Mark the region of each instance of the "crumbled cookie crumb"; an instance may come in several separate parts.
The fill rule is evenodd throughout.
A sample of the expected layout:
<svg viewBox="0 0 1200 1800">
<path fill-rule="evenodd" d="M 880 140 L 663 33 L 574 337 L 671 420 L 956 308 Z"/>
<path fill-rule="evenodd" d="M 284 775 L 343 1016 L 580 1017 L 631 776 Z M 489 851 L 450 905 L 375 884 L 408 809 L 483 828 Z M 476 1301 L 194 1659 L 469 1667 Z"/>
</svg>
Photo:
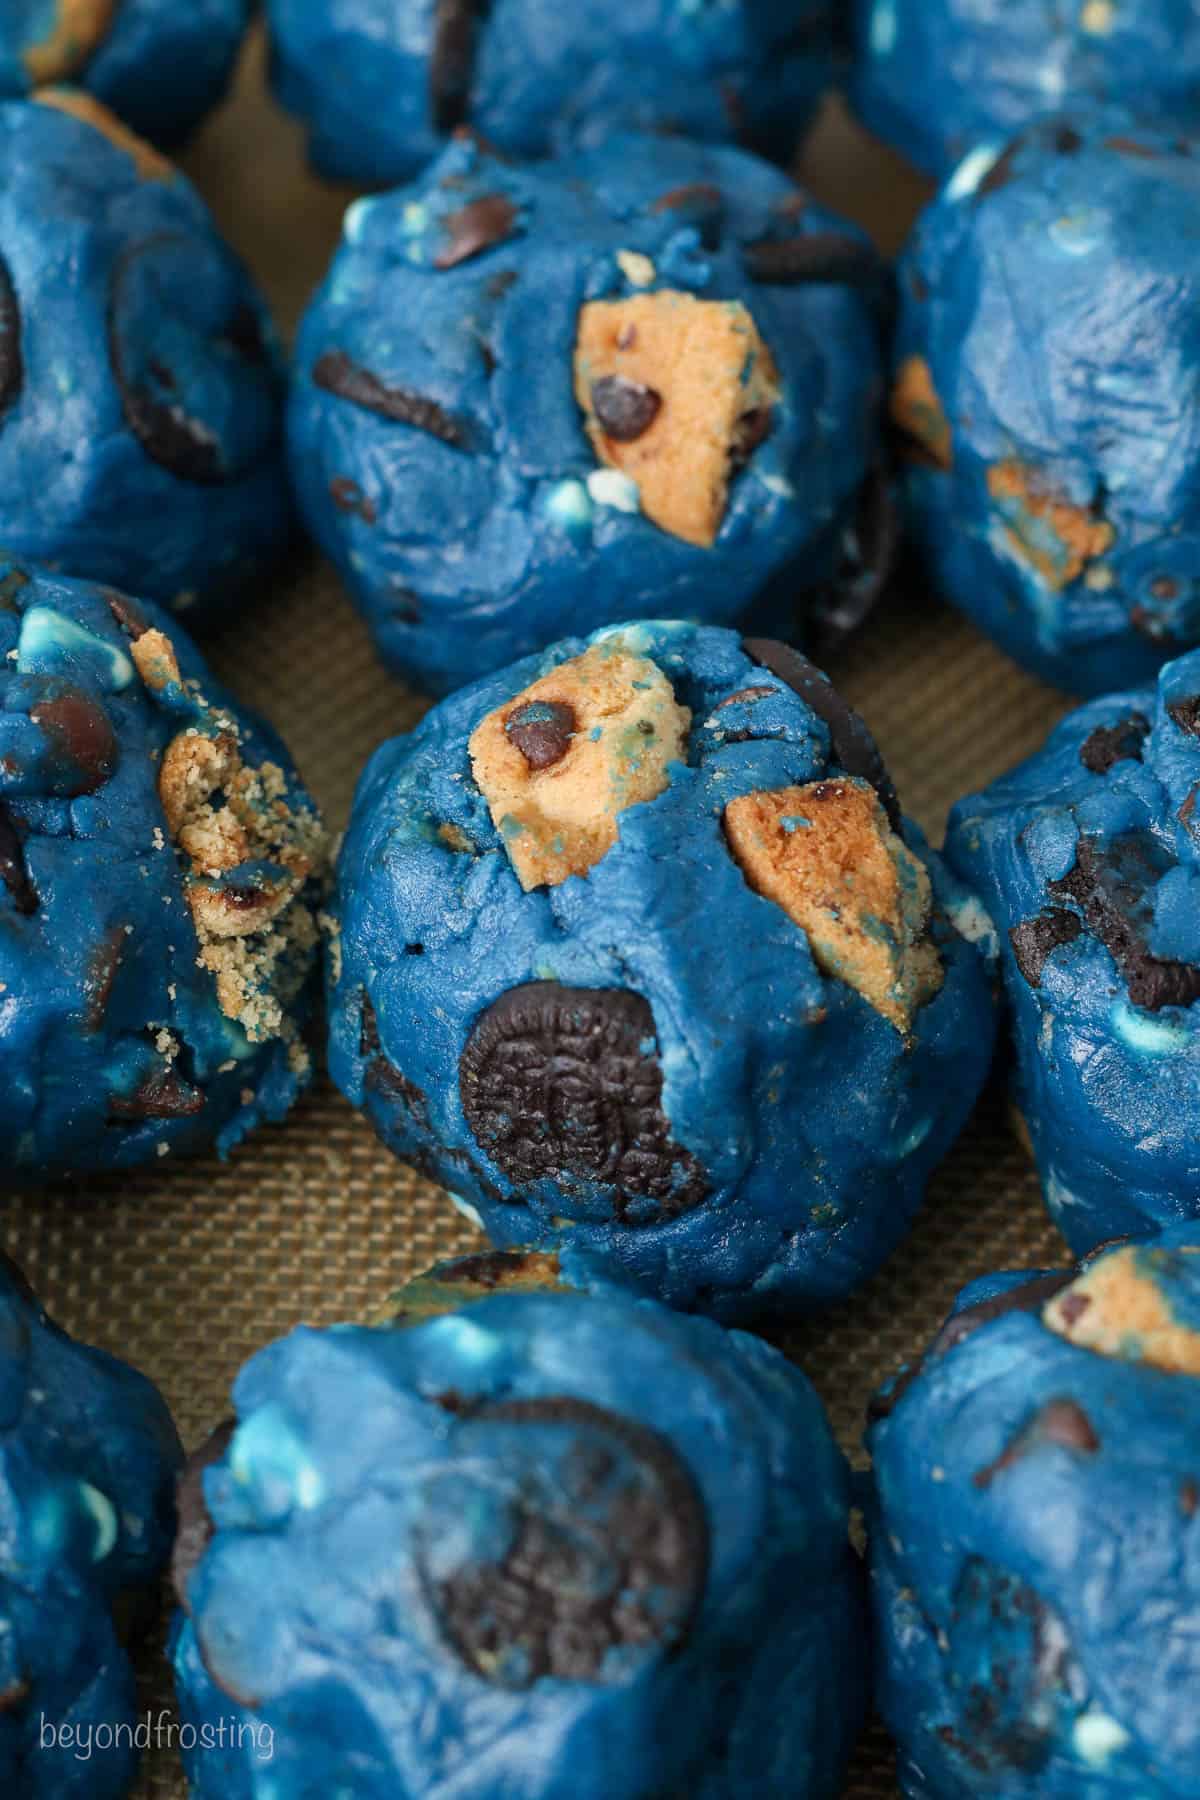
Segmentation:
<svg viewBox="0 0 1200 1800">
<path fill-rule="evenodd" d="M 575 356 L 575 391 L 598 459 L 636 484 L 643 513 L 661 529 L 693 545 L 711 547 L 725 517 L 731 478 L 769 431 L 780 393 L 778 372 L 749 312 L 741 303 L 705 301 L 676 290 L 663 290 L 622 300 L 590 302 L 581 310 Z"/>
<path fill-rule="evenodd" d="M 1116 1250 L 1100 1259 L 1046 1305 L 1041 1318 L 1048 1328 L 1077 1346 L 1110 1358 L 1144 1363 L 1170 1373 L 1200 1375 L 1200 1331 L 1177 1319 L 1153 1277 L 1154 1256 L 1200 1254 L 1191 1248 L 1168 1252 L 1131 1246 Z"/>
<path fill-rule="evenodd" d="M 668 680 L 652 661 L 625 651 L 616 637 L 563 664 L 485 718 L 472 735 L 469 748 L 474 775 L 523 888 L 558 884 L 572 875 L 584 875 L 617 843 L 619 814 L 628 807 L 654 798 L 667 788 L 669 763 L 685 760 L 691 713 L 677 702 Z"/>
<path fill-rule="evenodd" d="M 940 959 L 928 933 L 932 900 L 928 872 L 891 828 L 875 790 L 865 781 L 846 778 L 746 795 L 729 802 L 724 815 L 726 838 L 751 888 L 783 909 L 807 935 L 814 960 L 824 973 L 853 987 L 902 1034 L 910 1031 L 915 1011 L 939 991 L 944 977 Z"/>
<path fill-rule="evenodd" d="M 1113 526 L 1084 507 L 1069 502 L 1048 484 L 1039 471 L 1012 458 L 991 466 L 987 472 L 987 488 L 1003 520 L 1005 532 L 1014 550 L 1056 591 L 1078 579 L 1089 564 L 1106 553 L 1116 540 Z"/>
<path fill-rule="evenodd" d="M 935 386 L 929 365 L 923 357 L 912 355 L 905 359 L 898 370 L 890 398 L 890 410 L 893 421 L 907 440 L 911 457 L 948 470 L 953 466 L 953 442 L 951 428 Z"/>
</svg>

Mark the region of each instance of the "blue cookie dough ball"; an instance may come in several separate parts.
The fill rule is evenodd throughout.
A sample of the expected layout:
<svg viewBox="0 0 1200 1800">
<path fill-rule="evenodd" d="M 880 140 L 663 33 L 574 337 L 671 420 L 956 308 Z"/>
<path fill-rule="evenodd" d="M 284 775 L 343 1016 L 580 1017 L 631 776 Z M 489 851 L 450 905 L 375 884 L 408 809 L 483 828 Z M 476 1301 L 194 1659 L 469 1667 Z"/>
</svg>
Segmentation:
<svg viewBox="0 0 1200 1800">
<path fill-rule="evenodd" d="M 244 269 L 218 236 L 205 206 L 186 180 L 85 95 L 55 91 L 38 102 L 0 104 L 0 543 L 13 553 L 136 592 L 197 618 L 228 603 L 266 569 L 287 540 L 291 519 L 283 447 L 283 384 L 267 317 Z"/>
<path fill-rule="evenodd" d="M 0 1788 L 7 1795 L 45 1800 L 116 1800 L 129 1791 L 137 1768 L 135 1679 L 113 1614 L 155 1605 L 155 1584 L 170 1551 L 175 1525 L 174 1484 L 183 1457 L 167 1407 L 153 1384 L 125 1364 L 72 1340 L 48 1319 L 14 1265 L 0 1255 L 0 1590 Z"/>
<path fill-rule="evenodd" d="M 299 1037 L 312 1001 L 325 851 L 321 824 L 278 739 L 219 688 L 192 644 L 164 614 L 101 588 L 47 576 L 9 562 L 0 564 L 0 1181 L 134 1166 L 170 1153 L 233 1147 L 257 1122 L 282 1118 L 309 1074 L 309 1058 Z"/>
<path fill-rule="evenodd" d="M 70 82 L 109 107 L 139 133 L 165 148 L 180 145 L 224 94 L 251 13 L 249 0 L 108 0 L 9 0 L 0 19 L 0 95 L 16 98 L 49 85 Z"/>
<path fill-rule="evenodd" d="M 922 168 L 940 179 L 970 150 L 989 140 L 1003 141 L 1039 119 L 1085 103 L 1128 104 L 1152 114 L 1200 121 L 1200 20 L 1193 0 L 1071 0 L 1070 4 L 1047 4 L 1044 0 L 855 0 L 856 54 L 852 84 L 852 99 L 865 124 Z"/>
<path fill-rule="evenodd" d="M 862 234 L 810 203 L 781 173 L 740 153 L 631 136 L 550 167 L 514 169 L 470 139 L 455 142 L 421 184 L 351 208 L 341 249 L 300 330 L 290 413 L 291 465 L 306 524 L 340 568 L 389 665 L 441 694 L 563 635 L 662 609 L 729 624 L 777 577 L 796 595 L 833 577 L 876 453 L 881 382 L 877 322 L 878 266 Z"/>
<path fill-rule="evenodd" d="M 187 1615 L 177 1622 L 173 1655 L 183 1718 L 203 1747 L 184 1759 L 199 1800 L 251 1800 L 267 1775 L 277 1800 L 350 1792 L 359 1800 L 442 1793 L 487 1800 L 734 1800 L 783 1791 L 834 1800 L 862 1714 L 867 1654 L 857 1560 L 848 1543 L 849 1476 L 815 1395 L 803 1376 L 764 1343 L 617 1293 L 511 1292 L 489 1257 L 478 1304 L 405 1328 L 299 1330 L 253 1358 L 234 1385 L 238 1421 L 199 1456 L 189 1480 L 194 1551 L 178 1570 Z"/>
<path fill-rule="evenodd" d="M 1194 1126 L 1200 1103 L 1200 844 L 1195 808 L 1200 778 L 1200 652 L 1165 667 L 1156 686 L 1111 696 L 1083 707 L 1061 724 L 1038 754 L 982 793 L 960 800 L 951 817 L 946 849 L 953 866 L 979 891 L 999 930 L 1017 1054 L 1016 1099 L 1029 1131 L 1050 1210 L 1073 1248 L 1080 1252 L 1117 1235 L 1200 1214 L 1200 1151 Z"/>
<path fill-rule="evenodd" d="M 833 58 L 830 0 L 728 0 L 722 5 L 679 6 L 674 0 L 632 0 L 618 8 L 603 0 L 578 0 L 568 9 L 547 0 L 311 0 L 268 0 L 274 86 L 281 103 L 308 124 L 310 157 L 330 177 L 383 186 L 412 178 L 436 155 L 456 128 L 469 124 L 507 153 L 538 158 L 578 140 L 601 143 L 619 129 L 666 129 L 696 140 L 740 140 L 782 160 L 789 158 L 830 77 Z"/>
<path fill-rule="evenodd" d="M 921 218 L 903 260 L 892 412 L 910 447 L 908 489 L 914 532 L 936 586 L 1022 664 L 1060 686 L 1086 696 L 1151 679 L 1161 662 L 1200 639 L 1200 443 L 1193 397 L 1200 368 L 1200 266 L 1194 254 L 1200 163 L 1187 145 L 1113 115 L 1033 129 L 1001 154 L 986 148 L 970 156 Z"/>
<path fill-rule="evenodd" d="M 744 644 L 734 632 L 682 624 L 648 624 L 563 643 L 459 694 L 377 752 L 362 779 L 341 858 L 334 909 L 340 930 L 330 978 L 330 1062 L 335 1080 L 398 1154 L 444 1184 L 498 1245 L 571 1246 L 595 1267 L 675 1305 L 731 1318 L 795 1309 L 842 1294 L 876 1268 L 909 1228 L 929 1175 L 963 1126 L 989 1065 L 993 1028 L 989 968 L 974 941 L 990 931 L 978 905 L 900 812 L 870 734 L 813 666 L 781 644 Z"/>
<path fill-rule="evenodd" d="M 876 1483 L 869 1522 L 880 1710 L 900 1745 L 900 1790 L 912 1800 L 1133 1800 L 1193 1800 L 1200 1772 L 1200 1566 L 1194 1553 L 1200 1508 L 1200 1235 L 1195 1225 L 1173 1228 L 1154 1246 L 1111 1249 L 1075 1275 L 1001 1277 L 973 1284 L 921 1363 L 881 1398 L 869 1441 Z"/>
</svg>

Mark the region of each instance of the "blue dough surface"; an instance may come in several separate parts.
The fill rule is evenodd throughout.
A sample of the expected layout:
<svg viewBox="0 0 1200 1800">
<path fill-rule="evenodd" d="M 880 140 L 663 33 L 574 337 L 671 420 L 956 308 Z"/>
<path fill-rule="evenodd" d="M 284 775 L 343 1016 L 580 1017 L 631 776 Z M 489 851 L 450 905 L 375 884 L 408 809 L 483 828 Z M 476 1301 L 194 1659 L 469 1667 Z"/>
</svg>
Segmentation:
<svg viewBox="0 0 1200 1800">
<path fill-rule="evenodd" d="M 900 1791 L 918 1800 L 1194 1800 L 1200 1763 L 1200 1600 L 1198 1447 L 1200 1437 L 1200 1238 L 1194 1225 L 1174 1228 L 1155 1245 L 1107 1253 L 1088 1266 L 1082 1282 L 1106 1281 L 1110 1305 L 1125 1290 L 1151 1300 L 1188 1360 L 1167 1368 L 1148 1339 L 1132 1331 L 1099 1352 L 1047 1323 L 1057 1305 L 1090 1314 L 1070 1276 L 1007 1276 L 973 1284 L 922 1362 L 881 1398 L 868 1441 L 874 1464 L 874 1496 L 868 1515 L 877 1639 L 877 1698 L 884 1720 L 900 1744 Z"/>
<path fill-rule="evenodd" d="M 116 126 L 85 97 L 63 95 L 61 103 L 88 107 L 90 119 L 48 103 L 11 102 L 0 105 L 0 545 L 73 575 L 106 581 L 186 613 L 190 622 L 230 604 L 285 546 L 292 521 L 283 450 L 283 383 L 268 320 L 245 270 L 219 237 L 203 202 L 182 175 Z"/>
<path fill-rule="evenodd" d="M 14 0 L 0 17 L 0 95 L 17 98 L 50 83 L 72 82 L 108 106 L 137 132 L 167 149 L 180 145 L 224 95 L 250 14 L 250 0 L 108 0 Z"/>
<path fill-rule="evenodd" d="M 203 1454 L 201 1558 L 181 1580 L 187 1613 L 176 1622 L 174 1661 L 183 1719 L 215 1745 L 186 1757 L 194 1796 L 251 1800 L 268 1780 L 274 1800 L 310 1800 L 348 1791 L 365 1800 L 712 1800 L 787 1792 L 834 1800 L 862 1716 L 868 1655 L 858 1561 L 849 1544 L 849 1473 L 805 1376 L 762 1342 L 618 1293 L 496 1292 L 472 1306 L 408 1327 L 301 1329 L 256 1355 L 235 1382 L 236 1432 Z"/>
<path fill-rule="evenodd" d="M 877 134 L 935 177 L 946 176 L 963 155 L 987 141 L 1004 141 L 1036 120 L 1088 103 L 1130 105 L 1158 118 L 1170 113 L 1184 121 L 1200 122 L 1200 23 L 1193 0 L 1090 0 L 1061 4 L 1033 0 L 854 0 L 857 43 L 851 96 L 862 119 Z"/>
<path fill-rule="evenodd" d="M 903 259 L 894 412 L 910 436 L 909 501 L 915 535 L 935 585 L 1023 665 L 1069 691 L 1090 696 L 1152 678 L 1159 664 L 1200 640 L 1200 439 L 1192 397 L 1200 361 L 1200 266 L 1195 255 L 1200 163 L 1185 143 L 1116 115 L 1100 114 L 1031 130 L 1006 151 L 983 149 L 968 158 L 919 221 Z"/>
<path fill-rule="evenodd" d="M 878 311 L 885 284 L 862 233 L 810 202 L 777 170 L 741 152 L 632 135 L 545 167 L 513 168 L 470 139 L 455 141 L 419 184 L 352 206 L 339 252 L 299 331 L 289 421 L 291 465 L 304 521 L 343 574 L 389 666 L 440 695 L 566 634 L 656 612 L 731 624 L 775 580 L 795 613 L 800 591 L 824 588 L 842 569 L 843 534 L 855 529 L 877 458 L 882 380 Z M 637 488 L 598 462 L 573 385 L 574 350 L 583 305 L 665 290 L 746 306 L 775 361 L 781 385 L 769 432 L 734 479 L 715 544 L 705 548 L 669 532 L 639 510 Z"/>
<path fill-rule="evenodd" d="M 14 1265 L 0 1256 L 0 1569 L 0 1790 L 15 1800 L 117 1800 L 128 1792 L 137 1769 L 135 1680 L 114 1617 L 114 1609 L 155 1608 L 157 1579 L 171 1549 L 175 1523 L 174 1486 L 183 1455 L 166 1405 L 152 1383 L 120 1361 L 73 1341 L 47 1318 Z"/>
<path fill-rule="evenodd" d="M 918 1010 L 907 1037 L 848 984 L 819 972 L 805 933 L 781 907 L 752 891 L 722 832 L 723 808 L 737 796 L 821 780 L 839 767 L 828 725 L 792 687 L 748 655 L 735 632 L 682 624 L 648 624 L 593 640 L 651 658 L 693 716 L 685 763 L 672 763 L 665 792 L 620 813 L 618 841 L 588 874 L 524 892 L 474 777 L 467 743 L 478 722 L 585 645 L 572 639 L 442 703 L 412 733 L 377 750 L 360 783 L 332 904 L 341 926 L 330 994 L 330 1064 L 335 1081 L 399 1155 L 447 1186 L 500 1246 L 569 1244 L 596 1267 L 659 1299 L 729 1319 L 800 1308 L 844 1294 L 883 1261 L 911 1225 L 930 1173 L 960 1132 L 988 1070 L 994 1034 L 991 979 L 983 952 L 954 926 L 986 940 L 978 904 L 907 822 L 903 836 L 927 866 L 935 897 L 930 929 L 946 975 L 940 992 Z M 474 1133 L 464 1108 L 459 1064 L 478 1023 L 508 991 L 533 982 L 620 992 L 596 1002 L 619 1040 L 639 1009 L 647 1032 L 628 1077 L 651 1111 L 614 1125 L 588 1066 L 572 1069 L 569 1039 L 551 1086 L 582 1096 L 580 1118 L 563 1117 L 547 1174 L 515 1182 Z M 635 1164 L 646 1146 L 649 1167 L 626 1179 L 608 1132 Z M 596 1103 L 599 1141 L 573 1148 Z M 886 791 L 891 791 L 868 735 L 858 722 Z"/>
<path fill-rule="evenodd" d="M 0 1182 L 135 1166 L 171 1153 L 233 1147 L 256 1123 L 283 1117 L 307 1076 L 308 1056 L 299 1039 L 315 986 L 317 878 L 293 890 L 292 848 L 298 845 L 320 861 L 319 823 L 280 742 L 221 691 L 187 637 L 165 616 L 104 589 L 45 576 L 9 563 L 0 565 Z M 173 836 L 158 777 L 181 754 L 234 741 L 243 770 L 278 769 L 267 797 L 251 789 L 244 802 L 274 815 L 286 805 L 287 841 L 233 832 L 230 852 L 202 872 Z M 133 662 L 147 628 L 170 634 L 182 681 L 151 686 Z M 244 936 L 222 936 L 229 919 Z"/>
<path fill-rule="evenodd" d="M 1200 843 L 1194 811 L 1200 776 L 1200 652 L 1164 667 L 1157 686 L 1109 696 L 1077 710 L 1058 727 L 1042 750 L 982 793 L 960 800 L 951 817 L 945 853 L 959 873 L 979 891 L 998 928 L 1017 1053 L 1016 1100 L 1029 1128 L 1049 1209 L 1074 1249 L 1082 1252 L 1107 1239 L 1198 1214 L 1200 1162 L 1195 1120 L 1200 1104 Z"/>
<path fill-rule="evenodd" d="M 274 86 L 281 103 L 308 124 L 311 159 L 328 176 L 381 186 L 413 178 L 433 159 L 454 129 L 469 124 L 508 154 L 538 158 L 578 140 L 601 143 L 616 130 L 664 128 L 699 141 L 742 140 L 782 161 L 790 157 L 832 73 L 831 0 L 728 0 L 722 5 L 681 6 L 674 0 L 631 0 L 617 8 L 605 0 L 577 0 L 567 8 L 546 0 L 307 0 L 269 0 Z"/>
</svg>

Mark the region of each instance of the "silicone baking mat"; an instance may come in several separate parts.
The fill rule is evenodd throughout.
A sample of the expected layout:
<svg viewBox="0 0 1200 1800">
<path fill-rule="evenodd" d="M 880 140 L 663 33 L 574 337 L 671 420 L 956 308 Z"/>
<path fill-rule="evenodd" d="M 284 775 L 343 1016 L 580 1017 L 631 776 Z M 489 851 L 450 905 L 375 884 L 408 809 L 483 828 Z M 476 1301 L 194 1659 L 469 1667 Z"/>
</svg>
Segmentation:
<svg viewBox="0 0 1200 1800">
<path fill-rule="evenodd" d="M 319 1082 L 285 1126 L 261 1131 L 227 1165 L 204 1161 L 7 1200 L 0 1231 L 52 1313 L 72 1332 L 132 1360 L 163 1387 L 190 1448 L 227 1412 L 229 1382 L 247 1355 L 301 1320 L 318 1324 L 367 1314 L 411 1272 L 480 1241 L 433 1186 L 393 1160 L 327 1082 Z M 1006 1128 L 1000 1083 L 937 1178 L 915 1234 L 880 1276 L 845 1304 L 779 1340 L 816 1382 L 847 1450 L 861 1462 L 858 1440 L 868 1394 L 936 1328 L 959 1285 L 992 1268 L 1064 1261 L 1065 1250 L 1041 1209 L 1035 1177 Z M 860 642 L 834 660 L 830 672 L 871 723 L 909 810 L 939 842 L 950 802 L 1035 749 L 1067 703 L 1023 675 L 957 617 L 912 594 L 872 620 Z M 344 827 L 358 771 L 377 742 L 414 724 L 425 704 L 384 675 L 332 571 L 304 556 L 209 648 L 221 675 L 280 728 L 335 830 Z M 186 158 L 227 233 L 262 280 L 286 334 L 324 270 L 351 191 L 319 184 L 304 171 L 300 134 L 264 97 L 262 44 L 250 44 L 235 95 Z M 922 196 L 921 183 L 829 109 L 803 160 L 804 175 L 825 199 L 864 220 L 889 251 L 899 243 Z M 885 1737 L 875 1729 L 865 1738 L 847 1795 L 860 1800 L 897 1793 Z M 165 1747 L 147 1757 L 139 1800 L 182 1800 L 186 1788 L 175 1755 Z M 171 1689 L 156 1643 L 143 1656 L 145 1707 L 169 1707 Z"/>
</svg>

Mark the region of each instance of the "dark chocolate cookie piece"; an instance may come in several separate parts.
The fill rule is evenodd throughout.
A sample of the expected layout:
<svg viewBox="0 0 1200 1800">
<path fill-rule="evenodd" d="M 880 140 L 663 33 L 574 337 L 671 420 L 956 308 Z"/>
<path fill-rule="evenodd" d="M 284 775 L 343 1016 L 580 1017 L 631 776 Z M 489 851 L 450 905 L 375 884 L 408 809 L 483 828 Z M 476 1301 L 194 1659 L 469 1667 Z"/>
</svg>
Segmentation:
<svg viewBox="0 0 1200 1800">
<path fill-rule="evenodd" d="M 1149 832 L 1139 830 L 1124 834 L 1105 847 L 1086 835 L 1078 841 L 1075 866 L 1064 878 L 1050 884 L 1048 891 L 1055 898 L 1071 899 L 1079 908 L 1087 929 L 1109 950 L 1126 983 L 1132 1005 L 1154 1012 L 1168 1006 L 1188 1006 L 1200 997 L 1200 967 L 1177 960 L 1157 957 L 1149 948 L 1153 888 L 1171 865 L 1169 855 Z"/>
<path fill-rule="evenodd" d="M 443 270 L 453 268 L 508 240 L 514 234 L 517 218 L 517 208 L 508 195 L 498 192 L 484 195 L 453 212 L 445 220 L 446 239 L 434 259 L 434 267 Z"/>
<path fill-rule="evenodd" d="M 468 116 L 479 29 L 489 9 L 490 0 L 435 0 L 433 15 L 433 37 L 429 63 L 430 103 L 437 131 L 448 133 L 465 124 Z"/>
<path fill-rule="evenodd" d="M 609 1652 L 620 1649 L 650 1657 L 677 1651 L 686 1641 L 703 1598 L 709 1567 L 709 1527 L 704 1503 L 688 1466 L 659 1433 L 608 1409 L 568 1395 L 479 1404 L 455 1395 L 456 1443 L 463 1455 L 430 1482 L 414 1546 L 424 1591 L 438 1625 L 455 1654 L 481 1678 L 500 1687 L 522 1690 L 542 1679 L 604 1683 Z M 444 1531 L 447 1508 L 460 1518 L 503 1512 L 503 1552 L 492 1557 Z M 471 1506 L 479 1469 L 487 1469 L 487 1493 Z"/>
<path fill-rule="evenodd" d="M 900 807 L 894 786 L 871 733 L 859 714 L 850 707 L 813 663 L 790 646 L 772 639 L 745 639 L 742 646 L 748 656 L 791 688 L 828 726 L 833 757 L 847 775 L 864 779 L 875 788 L 893 829 L 898 829 L 901 822 Z"/>
<path fill-rule="evenodd" d="M 1010 929 L 1009 938 L 1017 965 L 1025 981 L 1032 987 L 1039 987 L 1046 962 L 1056 948 L 1075 942 L 1083 931 L 1083 922 L 1077 914 L 1065 908 L 1050 908 Z"/>
<path fill-rule="evenodd" d="M 1079 755 L 1081 764 L 1090 772 L 1099 775 L 1107 774 L 1117 763 L 1127 760 L 1141 761 L 1144 743 L 1150 732 L 1150 722 L 1143 713 L 1135 712 L 1110 726 L 1097 726 L 1081 744 Z"/>
<path fill-rule="evenodd" d="M 652 1010 L 643 996 L 624 989 L 583 989 L 536 981 L 504 992 L 477 1020 L 459 1062 L 463 1111 L 476 1141 L 519 1190 L 547 1178 L 571 1187 L 583 1182 L 604 1190 L 618 1220 L 631 1225 L 659 1224 L 694 1208 L 705 1199 L 708 1183 L 694 1156 L 671 1140 L 670 1123 L 662 1109 L 662 1079 Z"/>
</svg>

